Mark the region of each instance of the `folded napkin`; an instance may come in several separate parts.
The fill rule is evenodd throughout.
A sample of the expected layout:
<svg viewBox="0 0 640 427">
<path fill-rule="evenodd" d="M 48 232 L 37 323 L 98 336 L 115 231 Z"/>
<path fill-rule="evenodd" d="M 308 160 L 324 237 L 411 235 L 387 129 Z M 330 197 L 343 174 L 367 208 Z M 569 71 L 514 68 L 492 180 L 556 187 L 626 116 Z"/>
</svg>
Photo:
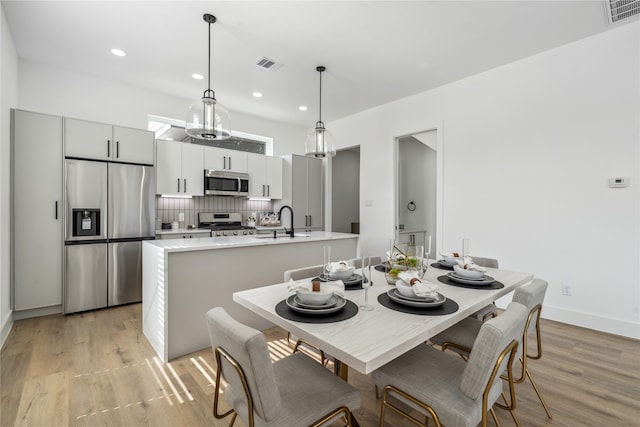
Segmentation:
<svg viewBox="0 0 640 427">
<path fill-rule="evenodd" d="M 439 252 L 441 256 L 451 258 L 460 258 L 459 253 L 455 253 L 459 255 L 458 256 L 454 256 L 454 253 L 444 252 L 441 251 Z"/>
<path fill-rule="evenodd" d="M 487 269 L 472 262 L 473 261 L 465 263 L 465 262 L 461 260 L 457 260 L 458 266 L 459 266 L 468 270 L 473 270 L 483 272 L 487 272 Z M 465 267 L 466 264 L 466 269 Z"/>
<path fill-rule="evenodd" d="M 407 271 L 399 273 L 398 277 L 404 282 L 408 285 L 412 287 L 414 294 L 419 297 L 423 297 L 436 296 L 437 294 L 436 290 L 438 286 L 437 284 L 428 281 L 424 281 L 420 280 L 417 274 Z M 412 279 L 416 278 L 419 280 L 412 285 L 410 284 Z"/>
<path fill-rule="evenodd" d="M 321 290 L 325 291 L 332 290 L 334 294 L 344 296 L 345 286 L 342 280 L 334 280 L 336 281 L 320 282 Z M 294 281 L 292 278 L 287 285 L 287 290 L 289 294 L 293 294 L 299 289 L 303 289 L 308 291 L 312 291 L 312 284 L 310 279 L 305 279 L 298 281 Z"/>
<path fill-rule="evenodd" d="M 329 265 L 329 271 L 332 272 L 347 270 L 351 267 L 353 267 L 353 263 L 348 261 L 340 261 L 336 262 L 331 262 Z"/>
</svg>

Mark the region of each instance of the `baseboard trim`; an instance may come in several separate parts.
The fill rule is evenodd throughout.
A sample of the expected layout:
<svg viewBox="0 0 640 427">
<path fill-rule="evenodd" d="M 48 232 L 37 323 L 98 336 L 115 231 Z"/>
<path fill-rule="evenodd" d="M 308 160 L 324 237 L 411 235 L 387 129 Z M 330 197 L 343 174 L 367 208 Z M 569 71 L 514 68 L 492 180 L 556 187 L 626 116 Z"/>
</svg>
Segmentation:
<svg viewBox="0 0 640 427">
<path fill-rule="evenodd" d="M 13 320 L 20 320 L 30 318 L 62 313 L 62 305 L 56 305 L 52 306 L 16 311 L 13 312 Z"/>
<path fill-rule="evenodd" d="M 2 325 L 2 327 L 0 330 L 0 349 L 2 349 L 8 337 L 13 325 L 13 313 L 14 312 L 10 311 L 7 316 L 7 317 Z"/>
<path fill-rule="evenodd" d="M 578 311 L 557 307 L 547 305 L 543 305 L 542 314 L 543 318 L 573 325 L 635 339 L 640 340 L 640 324 L 629 321 Z"/>
</svg>

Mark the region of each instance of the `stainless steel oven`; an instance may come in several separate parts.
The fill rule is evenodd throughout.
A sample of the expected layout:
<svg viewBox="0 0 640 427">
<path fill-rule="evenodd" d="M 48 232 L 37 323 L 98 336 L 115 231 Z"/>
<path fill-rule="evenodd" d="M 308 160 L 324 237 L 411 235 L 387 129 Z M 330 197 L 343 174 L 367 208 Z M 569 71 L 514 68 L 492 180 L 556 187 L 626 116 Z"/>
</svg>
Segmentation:
<svg viewBox="0 0 640 427">
<path fill-rule="evenodd" d="M 240 197 L 249 195 L 249 175 L 246 173 L 242 173 L 204 169 L 204 185 L 205 195 L 223 195 Z"/>
</svg>

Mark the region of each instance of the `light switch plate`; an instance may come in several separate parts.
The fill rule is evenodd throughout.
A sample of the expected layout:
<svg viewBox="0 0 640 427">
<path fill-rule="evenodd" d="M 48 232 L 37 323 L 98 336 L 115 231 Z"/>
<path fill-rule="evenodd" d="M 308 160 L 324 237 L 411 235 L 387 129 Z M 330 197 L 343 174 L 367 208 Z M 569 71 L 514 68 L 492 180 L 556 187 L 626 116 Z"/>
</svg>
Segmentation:
<svg viewBox="0 0 640 427">
<path fill-rule="evenodd" d="M 620 177 L 616 177 L 614 178 L 610 178 L 609 181 L 609 187 L 613 188 L 617 188 L 628 187 L 629 183 L 629 178 Z"/>
</svg>

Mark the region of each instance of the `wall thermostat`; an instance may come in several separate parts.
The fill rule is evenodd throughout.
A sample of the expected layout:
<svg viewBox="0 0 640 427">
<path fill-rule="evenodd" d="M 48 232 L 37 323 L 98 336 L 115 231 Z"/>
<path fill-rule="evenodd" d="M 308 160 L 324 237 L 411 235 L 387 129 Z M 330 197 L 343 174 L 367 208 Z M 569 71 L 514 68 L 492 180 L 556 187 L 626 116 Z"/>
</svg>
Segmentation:
<svg viewBox="0 0 640 427">
<path fill-rule="evenodd" d="M 615 178 L 610 178 L 609 181 L 609 187 L 614 188 L 628 187 L 629 183 L 629 178 L 619 177 Z"/>
</svg>

